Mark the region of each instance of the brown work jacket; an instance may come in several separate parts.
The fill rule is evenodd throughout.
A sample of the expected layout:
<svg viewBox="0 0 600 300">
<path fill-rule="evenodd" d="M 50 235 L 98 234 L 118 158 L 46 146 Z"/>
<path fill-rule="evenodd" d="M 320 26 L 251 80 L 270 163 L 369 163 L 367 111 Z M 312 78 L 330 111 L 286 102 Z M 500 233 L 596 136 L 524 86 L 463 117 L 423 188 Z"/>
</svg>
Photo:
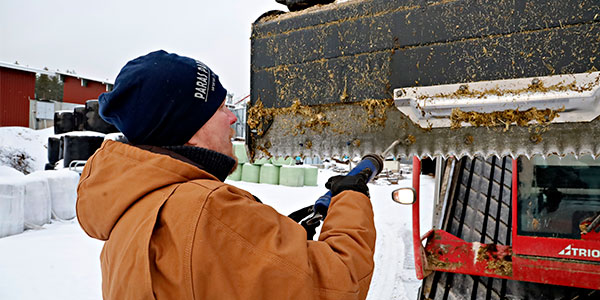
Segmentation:
<svg viewBox="0 0 600 300">
<path fill-rule="evenodd" d="M 289 218 L 278 213 L 272 207 L 257 202 L 250 193 L 222 182 L 210 174 L 193 165 L 163 154 L 158 154 L 119 142 L 105 141 L 102 146 L 88 161 L 82 174 L 78 189 L 77 212 L 80 225 L 90 237 L 106 241 L 100 257 L 104 299 L 332 299 L 349 300 L 366 298 L 374 266 L 375 231 L 370 200 L 360 192 L 346 191 L 333 198 L 318 241 L 307 241 L 304 229 Z"/>
</svg>

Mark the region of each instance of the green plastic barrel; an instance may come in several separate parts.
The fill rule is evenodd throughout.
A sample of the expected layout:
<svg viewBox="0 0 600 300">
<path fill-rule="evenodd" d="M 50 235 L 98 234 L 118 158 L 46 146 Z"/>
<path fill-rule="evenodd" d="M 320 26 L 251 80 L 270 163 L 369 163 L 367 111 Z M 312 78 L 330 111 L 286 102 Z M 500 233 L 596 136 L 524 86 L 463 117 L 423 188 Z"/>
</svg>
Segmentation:
<svg viewBox="0 0 600 300">
<path fill-rule="evenodd" d="M 228 176 L 227 179 L 235 181 L 240 181 L 241 179 L 242 174 L 243 164 L 238 164 L 238 165 L 235 171 Z"/>
<path fill-rule="evenodd" d="M 280 172 L 279 183 L 281 185 L 295 187 L 300 187 L 304 185 L 304 168 L 300 166 L 293 166 L 285 165 L 280 168 Z"/>
<path fill-rule="evenodd" d="M 242 164 L 248 162 L 249 160 L 248 158 L 245 144 L 242 142 L 233 142 L 233 146 L 234 154 L 237 158 L 238 159 L 238 163 Z"/>
<path fill-rule="evenodd" d="M 270 164 L 265 164 L 261 166 L 260 173 L 260 177 L 259 182 L 262 183 L 268 184 L 272 184 L 276 185 L 279 184 L 280 171 L 280 167 Z"/>
<path fill-rule="evenodd" d="M 318 169 L 317 167 L 309 166 L 305 166 L 304 169 L 304 185 L 309 186 L 317 186 L 318 173 Z"/>
<path fill-rule="evenodd" d="M 261 166 L 252 164 L 250 163 L 243 164 L 241 179 L 242 181 L 247 182 L 258 183 L 259 181 L 259 177 Z"/>
</svg>

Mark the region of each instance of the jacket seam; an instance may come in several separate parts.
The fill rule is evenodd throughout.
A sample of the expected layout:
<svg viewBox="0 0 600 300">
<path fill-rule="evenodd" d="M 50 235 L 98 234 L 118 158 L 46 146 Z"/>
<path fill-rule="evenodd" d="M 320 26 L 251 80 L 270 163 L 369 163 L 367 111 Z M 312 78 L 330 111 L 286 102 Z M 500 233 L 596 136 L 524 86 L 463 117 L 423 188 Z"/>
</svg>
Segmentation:
<svg viewBox="0 0 600 300">
<path fill-rule="evenodd" d="M 201 216 L 207 201 L 203 201 L 203 203 L 199 209 L 195 218 L 195 225 L 191 233 L 190 242 L 186 251 L 186 255 L 189 255 L 189 258 L 185 260 L 187 260 L 189 265 L 188 267 L 189 275 L 189 279 L 191 290 L 192 299 L 196 299 L 194 284 L 193 271 L 193 260 L 194 246 L 196 239 L 196 234 L 197 234 Z M 208 194 L 206 198 L 207 199 L 217 189 L 212 189 Z M 199 183 L 191 181 L 190 183 L 200 185 Z"/>
<path fill-rule="evenodd" d="M 314 290 L 316 290 L 321 294 L 338 294 L 351 295 L 355 295 L 359 293 L 360 291 L 360 286 L 358 290 L 354 291 L 342 291 L 324 288 L 322 287 L 315 287 Z"/>
<path fill-rule="evenodd" d="M 370 277 L 370 275 L 371 277 L 374 271 L 374 268 L 371 268 L 369 272 L 364 276 L 358 280 L 358 282 L 362 281 Z"/>
</svg>

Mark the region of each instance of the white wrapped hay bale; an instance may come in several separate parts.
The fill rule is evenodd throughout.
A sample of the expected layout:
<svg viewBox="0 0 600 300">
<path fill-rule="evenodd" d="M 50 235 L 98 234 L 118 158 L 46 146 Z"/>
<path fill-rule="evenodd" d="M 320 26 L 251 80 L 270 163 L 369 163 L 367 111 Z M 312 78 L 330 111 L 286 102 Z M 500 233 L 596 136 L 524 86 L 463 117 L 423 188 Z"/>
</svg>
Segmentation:
<svg viewBox="0 0 600 300">
<path fill-rule="evenodd" d="M 24 204 L 25 186 L 22 177 L 18 178 L 0 177 L 0 238 L 24 232 Z"/>
<path fill-rule="evenodd" d="M 279 173 L 280 173 L 279 169 L 280 167 L 270 164 L 263 164 L 260 170 L 260 177 L 259 181 L 260 183 L 271 184 L 275 185 L 279 184 Z"/>
<path fill-rule="evenodd" d="M 242 181 L 246 182 L 257 183 L 259 182 L 259 175 L 261 166 L 260 165 L 256 165 L 249 163 L 245 163 L 244 165 L 243 163 L 242 173 L 241 177 Z"/>
<path fill-rule="evenodd" d="M 32 175 L 46 178 L 48 182 L 50 193 L 52 217 L 54 218 L 67 220 L 74 218 L 76 214 L 75 209 L 77 193 L 77 187 L 79 180 L 79 173 L 65 169 L 61 169 L 59 170 L 53 170 L 36 172 Z"/>
<path fill-rule="evenodd" d="M 304 185 L 309 186 L 317 186 L 318 178 L 318 168 L 314 166 L 305 166 L 304 169 Z"/>
<path fill-rule="evenodd" d="M 236 170 L 230 174 L 227 178 L 227 179 L 235 181 L 240 181 L 241 179 L 242 174 L 243 164 L 238 164 Z"/>
<path fill-rule="evenodd" d="M 261 165 L 261 166 L 266 164 L 270 164 L 271 162 L 271 158 L 258 158 L 260 159 L 256 159 L 253 163 L 255 165 Z"/>
<path fill-rule="evenodd" d="M 280 169 L 280 175 L 279 184 L 281 185 L 295 187 L 302 187 L 304 184 L 304 168 L 301 166 L 283 165 Z"/>
<path fill-rule="evenodd" d="M 247 162 L 249 161 L 246 148 L 245 143 L 241 142 L 233 142 L 233 146 L 234 154 L 237 158 L 238 159 L 238 163 L 242 164 Z"/>
<path fill-rule="evenodd" d="M 294 159 L 290 157 L 285 158 L 281 157 L 277 157 L 279 158 L 271 158 L 271 162 L 273 165 L 280 166 L 285 166 L 283 165 L 291 166 L 296 165 L 296 163 Z"/>
<path fill-rule="evenodd" d="M 48 181 L 46 178 L 35 175 L 42 172 L 40 171 L 27 175 L 23 180 L 25 185 L 24 204 L 24 221 L 27 228 L 43 225 L 50 222 L 51 212 L 51 194 Z"/>
</svg>

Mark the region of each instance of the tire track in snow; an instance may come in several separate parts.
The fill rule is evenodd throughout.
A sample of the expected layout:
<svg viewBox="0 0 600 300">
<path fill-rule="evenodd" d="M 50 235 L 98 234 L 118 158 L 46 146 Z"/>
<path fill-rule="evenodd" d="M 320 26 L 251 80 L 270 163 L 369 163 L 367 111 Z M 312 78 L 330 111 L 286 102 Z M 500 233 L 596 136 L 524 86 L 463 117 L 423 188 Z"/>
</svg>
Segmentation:
<svg viewBox="0 0 600 300">
<path fill-rule="evenodd" d="M 412 245 L 411 240 L 411 233 L 405 229 L 399 229 L 398 223 L 389 223 L 389 222 L 377 227 L 377 236 L 375 256 L 375 268 L 367 300 L 374 300 L 386 299 L 395 300 L 408 300 L 416 299 L 418 289 L 420 285 L 420 281 L 416 279 L 414 270 L 412 251 L 406 251 L 411 249 Z"/>
</svg>

